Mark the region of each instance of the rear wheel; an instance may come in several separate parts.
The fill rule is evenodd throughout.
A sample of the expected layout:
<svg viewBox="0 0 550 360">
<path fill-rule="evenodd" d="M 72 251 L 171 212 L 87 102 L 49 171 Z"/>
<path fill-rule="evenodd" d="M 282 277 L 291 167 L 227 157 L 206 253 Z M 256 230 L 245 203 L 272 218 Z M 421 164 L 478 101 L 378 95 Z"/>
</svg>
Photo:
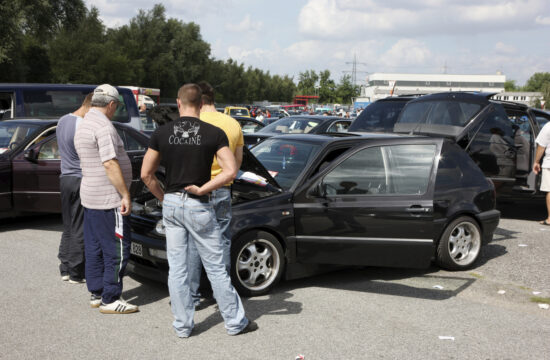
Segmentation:
<svg viewBox="0 0 550 360">
<path fill-rule="evenodd" d="M 438 245 L 437 252 L 437 263 L 442 267 L 449 270 L 463 270 L 472 267 L 481 254 L 481 232 L 478 224 L 472 217 L 463 216 L 454 220 L 448 225 L 443 233 Z"/>
<path fill-rule="evenodd" d="M 232 260 L 231 273 L 234 286 L 241 295 L 246 296 L 258 296 L 268 293 L 277 284 L 281 277 L 283 272 L 285 262 L 283 249 L 277 238 L 269 233 L 262 231 L 253 231 L 244 234 L 235 240 L 232 246 Z"/>
</svg>

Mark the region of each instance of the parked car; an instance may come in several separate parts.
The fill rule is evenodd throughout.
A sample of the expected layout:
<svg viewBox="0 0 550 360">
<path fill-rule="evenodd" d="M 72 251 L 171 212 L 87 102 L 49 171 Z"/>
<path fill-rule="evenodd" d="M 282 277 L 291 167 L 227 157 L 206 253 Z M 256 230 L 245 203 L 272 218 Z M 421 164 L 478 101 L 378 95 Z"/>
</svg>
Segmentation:
<svg viewBox="0 0 550 360">
<path fill-rule="evenodd" d="M 550 119 L 550 114 L 518 103 L 492 100 L 492 93 L 449 92 L 422 96 L 407 103 L 395 124 L 393 131 L 397 133 L 409 133 L 436 136 L 443 136 L 453 139 L 470 155 L 486 176 L 495 183 L 499 199 L 514 199 L 521 200 L 543 195 L 538 192 L 540 178 L 532 170 L 536 147 L 535 139 L 540 129 L 540 124 Z"/>
<path fill-rule="evenodd" d="M 397 120 L 400 113 L 408 102 L 418 97 L 419 96 L 398 96 L 394 97 L 389 97 L 378 100 L 367 106 L 358 116 L 352 113 L 350 117 L 356 117 L 355 119 L 348 129 L 349 132 L 393 132 L 393 128 Z"/>
<path fill-rule="evenodd" d="M 59 189 L 60 159 L 55 132 L 57 120 L 20 119 L 0 121 L 0 218 L 10 217 L 34 213 L 61 213 L 61 205 Z M 148 143 L 148 137 L 129 126 L 116 122 L 112 122 L 122 139 L 132 164 L 133 178 L 131 193 L 134 197 L 142 190 L 143 184 L 140 180 L 141 163 Z"/>
<path fill-rule="evenodd" d="M 338 133 L 346 132 L 353 120 L 330 116 L 302 115 L 300 116 L 292 116 L 283 118 L 268 125 L 254 133 L 244 135 L 245 145 L 252 146 L 270 137 L 277 135 L 290 133 L 291 134 L 307 133 L 311 134 Z"/>
<path fill-rule="evenodd" d="M 245 107 L 237 107 L 229 106 L 224 108 L 224 114 L 232 116 L 250 117 L 250 115 L 249 110 Z"/>
<path fill-rule="evenodd" d="M 344 137 L 302 134 L 277 136 L 266 140 L 249 150 L 245 148 L 242 166 L 232 187 L 233 217 L 231 224 L 232 237 L 231 276 L 234 285 L 240 294 L 250 296 L 268 293 L 281 278 L 292 279 L 307 276 L 334 266 L 358 265 L 421 268 L 428 267 L 433 259 L 445 269 L 461 270 L 473 267 L 480 255 L 482 246 L 490 242 L 499 221 L 500 212 L 495 209 L 495 188 L 466 153 L 452 141 L 442 138 L 377 134 Z M 166 281 L 168 267 L 161 204 L 150 194 L 144 193 L 134 199 L 131 218 L 132 242 L 129 270 L 146 277 Z"/>
<path fill-rule="evenodd" d="M 265 124 L 257 120 L 251 118 L 236 116 L 232 116 L 234 119 L 238 121 L 241 126 L 241 127 L 243 134 L 255 133 L 265 127 Z"/>
<path fill-rule="evenodd" d="M 98 86 L 94 85 L 60 84 L 41 84 L 19 83 L 0 83 L 0 119 L 3 120 L 15 118 L 58 118 L 79 108 L 87 94 L 93 91 Z M 120 104 L 114 116 L 113 120 L 117 122 L 126 123 L 138 130 L 142 130 L 142 124 L 134 95 L 130 89 L 122 87 L 116 87 L 119 93 Z"/>
</svg>

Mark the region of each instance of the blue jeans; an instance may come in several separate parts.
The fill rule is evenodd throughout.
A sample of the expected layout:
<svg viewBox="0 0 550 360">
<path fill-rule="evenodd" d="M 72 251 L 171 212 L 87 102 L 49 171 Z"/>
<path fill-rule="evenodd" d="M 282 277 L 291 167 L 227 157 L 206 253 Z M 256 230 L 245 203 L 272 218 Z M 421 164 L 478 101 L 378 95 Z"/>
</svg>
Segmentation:
<svg viewBox="0 0 550 360">
<path fill-rule="evenodd" d="M 191 243 L 195 246 L 203 263 L 227 330 L 228 334 L 236 334 L 243 330 L 248 323 L 241 300 L 232 284 L 223 262 L 223 251 L 220 242 L 220 232 L 211 202 L 204 203 L 197 199 L 189 197 L 187 194 L 179 195 L 169 193 L 164 196 L 163 207 L 163 220 L 166 230 L 167 254 L 169 265 L 168 283 L 174 320 L 173 325 L 178 337 L 189 337 L 194 326 L 194 303 L 190 291 L 188 250 Z"/>
<path fill-rule="evenodd" d="M 231 263 L 231 231 L 230 227 L 231 219 L 231 191 L 229 187 L 222 187 L 212 192 L 211 201 L 221 233 L 221 244 L 223 252 L 223 260 L 228 274 L 230 273 Z M 189 250 L 189 274 L 191 290 L 191 294 L 196 305 L 199 304 L 201 295 L 199 292 L 200 283 L 201 279 L 202 265 L 201 259 L 195 246 L 190 243 Z"/>
</svg>

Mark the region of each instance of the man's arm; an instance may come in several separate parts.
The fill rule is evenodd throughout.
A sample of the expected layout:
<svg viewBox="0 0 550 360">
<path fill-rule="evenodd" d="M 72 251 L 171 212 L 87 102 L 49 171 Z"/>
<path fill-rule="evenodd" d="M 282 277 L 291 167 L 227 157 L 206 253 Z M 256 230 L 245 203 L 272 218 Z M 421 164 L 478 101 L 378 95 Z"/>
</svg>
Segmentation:
<svg viewBox="0 0 550 360">
<path fill-rule="evenodd" d="M 158 200 L 163 201 L 164 196 L 164 192 L 161 187 L 159 182 L 155 175 L 155 173 L 160 165 L 161 157 L 159 152 L 149 148 L 146 153 L 143 160 L 141 171 L 141 178 L 146 186 L 148 187 L 151 192 Z"/>
<path fill-rule="evenodd" d="M 107 176 L 113 185 L 122 197 L 121 204 L 121 213 L 124 217 L 131 213 L 131 203 L 130 194 L 126 186 L 119 163 L 117 159 L 111 159 L 103 163 Z"/>
<path fill-rule="evenodd" d="M 242 165 L 243 153 L 243 146 L 237 146 L 235 150 L 235 157 L 237 170 L 240 169 L 241 165 Z"/>
<path fill-rule="evenodd" d="M 200 187 L 193 185 L 187 186 L 184 190 L 196 195 L 203 195 L 208 193 L 221 187 L 225 184 L 231 182 L 236 176 L 238 170 L 236 163 L 235 157 L 228 146 L 224 146 L 216 152 L 217 160 L 222 170 L 222 172 Z"/>
<path fill-rule="evenodd" d="M 533 170 L 537 175 L 541 170 L 541 166 L 540 162 L 545 152 L 546 148 L 542 146 L 537 144 L 536 154 L 535 157 L 535 161 L 533 166 Z"/>
</svg>

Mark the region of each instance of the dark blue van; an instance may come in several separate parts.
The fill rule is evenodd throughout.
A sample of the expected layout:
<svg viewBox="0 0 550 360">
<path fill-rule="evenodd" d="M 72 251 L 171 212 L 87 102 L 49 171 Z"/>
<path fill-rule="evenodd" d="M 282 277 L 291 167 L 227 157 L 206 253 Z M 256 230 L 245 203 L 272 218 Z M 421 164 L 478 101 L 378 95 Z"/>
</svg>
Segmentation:
<svg viewBox="0 0 550 360">
<path fill-rule="evenodd" d="M 0 83 L 0 120 L 15 118 L 58 118 L 79 108 L 87 94 L 93 91 L 97 85 L 59 84 L 4 83 Z M 117 110 L 112 121 L 127 123 L 141 132 L 141 121 L 135 98 L 131 90 L 123 87 L 117 87 L 120 97 L 121 105 Z"/>
</svg>

